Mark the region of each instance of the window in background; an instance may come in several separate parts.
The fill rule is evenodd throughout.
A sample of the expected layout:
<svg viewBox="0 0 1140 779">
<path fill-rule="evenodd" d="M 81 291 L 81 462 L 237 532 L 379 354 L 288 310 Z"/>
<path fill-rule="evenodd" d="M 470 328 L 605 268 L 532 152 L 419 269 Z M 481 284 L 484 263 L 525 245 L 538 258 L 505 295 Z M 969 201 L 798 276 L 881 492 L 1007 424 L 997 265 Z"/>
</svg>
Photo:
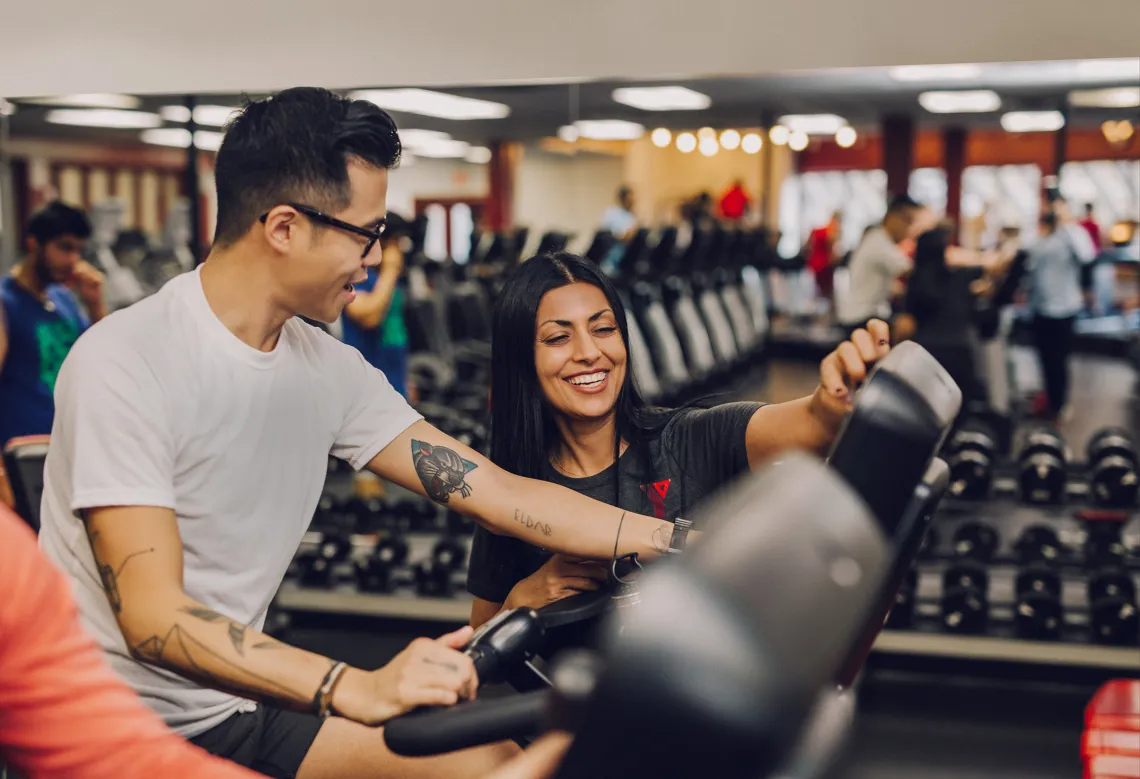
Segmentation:
<svg viewBox="0 0 1140 779">
<path fill-rule="evenodd" d="M 471 241 L 474 225 L 471 206 L 466 203 L 457 203 L 450 208 L 450 230 L 451 258 L 458 264 L 465 264 L 469 259 L 471 248 Z"/>
<path fill-rule="evenodd" d="M 1085 204 L 1093 203 L 1095 218 L 1104 231 L 1120 220 L 1135 220 L 1140 212 L 1140 161 L 1106 161 L 1072 162 L 1062 165 L 1060 176 L 1060 190 L 1078 217 L 1083 217 Z"/>
<path fill-rule="evenodd" d="M 443 261 L 448 258 L 448 211 L 442 204 L 432 203 L 424 209 L 427 220 L 426 232 L 424 244 L 424 253 L 430 260 Z"/>
<path fill-rule="evenodd" d="M 827 223 L 835 211 L 842 211 L 840 243 L 843 251 L 850 251 L 857 245 L 866 227 L 880 221 L 885 211 L 886 175 L 882 170 L 834 171 L 812 172 L 789 176 L 784 180 L 781 190 L 779 224 L 782 233 L 778 249 L 782 256 L 793 257 L 800 252 L 812 230 Z"/>
<path fill-rule="evenodd" d="M 945 214 L 947 210 L 947 179 L 945 170 L 938 168 L 920 168 L 912 171 L 909 180 L 908 191 L 910 196 L 930 209 L 937 214 Z"/>
<path fill-rule="evenodd" d="M 1041 170 L 1035 165 L 1007 165 L 1003 166 L 971 166 L 963 170 L 960 233 L 963 245 L 971 247 L 989 247 L 995 244 L 999 230 L 1006 226 L 1019 226 L 1023 237 L 1031 239 L 1037 235 L 1037 223 L 1040 207 L 1042 180 Z"/>
</svg>

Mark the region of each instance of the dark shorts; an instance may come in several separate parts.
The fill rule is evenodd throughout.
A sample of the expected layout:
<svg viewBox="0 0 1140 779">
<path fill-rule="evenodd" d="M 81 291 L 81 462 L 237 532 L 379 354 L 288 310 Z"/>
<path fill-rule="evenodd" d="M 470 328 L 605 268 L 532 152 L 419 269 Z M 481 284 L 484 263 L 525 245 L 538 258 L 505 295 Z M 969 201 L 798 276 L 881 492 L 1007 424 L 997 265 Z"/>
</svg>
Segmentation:
<svg viewBox="0 0 1140 779">
<path fill-rule="evenodd" d="M 254 713 L 236 713 L 215 727 L 191 739 L 191 742 L 211 753 L 275 779 L 293 779 L 324 721 L 313 714 L 294 712 L 260 704 Z"/>
</svg>

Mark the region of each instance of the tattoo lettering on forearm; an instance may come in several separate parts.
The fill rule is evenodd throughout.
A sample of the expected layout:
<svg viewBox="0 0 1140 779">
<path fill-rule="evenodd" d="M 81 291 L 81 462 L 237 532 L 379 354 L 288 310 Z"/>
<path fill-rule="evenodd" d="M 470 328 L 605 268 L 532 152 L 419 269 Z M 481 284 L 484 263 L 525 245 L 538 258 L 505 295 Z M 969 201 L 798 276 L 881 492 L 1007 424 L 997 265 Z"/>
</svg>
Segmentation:
<svg viewBox="0 0 1140 779">
<path fill-rule="evenodd" d="M 119 578 L 128 562 L 139 555 L 153 553 L 155 549 L 151 548 L 135 552 L 127 556 L 120 565 L 117 571 L 102 559 L 96 551 L 95 543 L 99 536 L 99 530 L 88 533 L 93 556 L 98 572 L 114 614 L 119 615 L 122 610 L 122 599 L 118 583 Z"/>
<path fill-rule="evenodd" d="M 477 467 L 475 463 L 466 460 L 452 450 L 441 446 L 434 446 L 426 442 L 413 440 L 412 447 L 414 467 L 428 497 L 437 502 L 447 504 L 451 493 L 458 492 L 463 499 L 470 496 L 472 489 L 466 481 L 466 475 Z"/>
<path fill-rule="evenodd" d="M 526 526 L 529 529 L 537 529 L 545 536 L 549 537 L 553 533 L 550 523 L 544 523 L 517 509 L 513 512 L 515 521 Z"/>
</svg>

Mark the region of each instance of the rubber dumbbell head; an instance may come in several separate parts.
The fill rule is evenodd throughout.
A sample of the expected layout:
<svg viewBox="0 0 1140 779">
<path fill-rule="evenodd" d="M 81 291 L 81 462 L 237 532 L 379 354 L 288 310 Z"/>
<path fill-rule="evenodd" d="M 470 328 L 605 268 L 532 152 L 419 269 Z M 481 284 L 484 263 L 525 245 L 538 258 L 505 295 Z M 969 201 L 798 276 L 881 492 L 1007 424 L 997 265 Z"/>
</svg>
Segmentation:
<svg viewBox="0 0 1140 779">
<path fill-rule="evenodd" d="M 1112 427 L 1099 430 L 1089 441 L 1086 448 L 1086 454 L 1089 465 L 1093 465 L 1108 457 L 1119 457 L 1137 463 L 1137 452 L 1135 442 L 1131 434 L 1125 429 Z"/>
<path fill-rule="evenodd" d="M 1101 643 L 1131 646 L 1136 646 L 1140 632 L 1140 616 L 1135 601 L 1121 597 L 1106 597 L 1092 603 L 1090 614 L 1090 621 L 1094 638 Z"/>
<path fill-rule="evenodd" d="M 1032 504 L 1058 504 L 1064 499 L 1067 480 L 1067 473 L 1064 460 L 1051 453 L 1037 452 L 1019 460 L 1018 480 L 1022 501 Z"/>
<path fill-rule="evenodd" d="M 1089 476 L 1089 489 L 1093 502 L 1099 506 L 1109 508 L 1127 508 L 1135 505 L 1140 491 L 1140 478 L 1135 460 L 1115 455 L 1109 455 L 1098 460 L 1091 468 Z"/>
<path fill-rule="evenodd" d="M 972 522 L 962 525 L 955 533 L 952 540 L 952 551 L 955 557 L 980 561 L 984 562 L 992 559 L 998 545 L 998 535 L 992 527 L 978 522 Z"/>
<path fill-rule="evenodd" d="M 967 450 L 952 455 L 948 461 L 950 470 L 948 490 L 951 496 L 964 500 L 980 500 L 988 497 L 993 481 L 993 463 L 990 457 L 984 453 L 972 450 Z"/>
<path fill-rule="evenodd" d="M 1036 562 L 1053 563 L 1060 562 L 1064 556 L 1064 549 L 1055 530 L 1047 525 L 1036 524 L 1025 529 L 1019 537 L 1014 546 L 1019 557 L 1023 563 L 1031 563 Z"/>
<path fill-rule="evenodd" d="M 429 597 L 449 597 L 453 591 L 451 579 L 452 570 L 438 565 L 430 560 L 425 560 L 416 564 L 413 569 L 416 590 L 418 594 Z"/>
<path fill-rule="evenodd" d="M 351 539 L 344 535 L 327 532 L 322 534 L 322 538 L 317 547 L 317 556 L 334 564 L 348 559 L 352 551 L 352 544 Z"/>
<path fill-rule="evenodd" d="M 1098 568 L 1114 568 L 1122 565 L 1127 554 L 1127 550 L 1123 542 L 1120 523 L 1113 521 L 1086 522 L 1086 538 L 1083 549 L 1086 565 Z"/>
<path fill-rule="evenodd" d="M 943 591 L 947 592 L 954 589 L 963 588 L 972 588 L 984 593 L 988 591 L 988 574 L 984 566 L 972 561 L 966 561 L 949 566 L 943 573 Z"/>
<path fill-rule="evenodd" d="M 321 555 L 318 550 L 304 552 L 297 556 L 294 561 L 299 582 L 303 587 L 310 588 L 325 589 L 331 587 L 334 582 L 334 562 L 328 558 Z"/>
<path fill-rule="evenodd" d="M 1107 571 L 1094 574 L 1088 580 L 1088 597 L 1090 604 L 1103 599 L 1117 597 L 1132 600 L 1136 599 L 1136 587 L 1131 575 L 1123 571 Z"/>
<path fill-rule="evenodd" d="M 885 627 L 892 629 L 903 629 L 909 627 L 913 622 L 917 589 L 917 572 L 912 568 L 907 574 L 896 594 L 895 600 L 888 614 Z"/>
<path fill-rule="evenodd" d="M 1038 428 L 1028 432 L 1023 440 L 1019 453 L 1018 460 L 1022 461 L 1035 454 L 1050 454 L 1058 458 L 1063 463 L 1067 461 L 1067 451 L 1064 440 L 1058 432 L 1049 428 Z"/>
<path fill-rule="evenodd" d="M 455 539 L 444 537 L 437 541 L 433 548 L 431 560 L 439 567 L 453 571 L 462 569 L 466 561 L 466 551 L 463 545 Z"/>
<path fill-rule="evenodd" d="M 1060 637 L 1063 624 L 1063 609 L 1061 601 L 1057 596 L 1044 592 L 1028 592 L 1019 596 L 1015 608 L 1015 630 L 1020 637 L 1036 640 L 1054 640 Z"/>
<path fill-rule="evenodd" d="M 1019 571 L 1015 579 L 1015 593 L 1019 596 L 1027 594 L 1046 594 L 1059 599 L 1062 593 L 1062 580 L 1060 574 L 1051 567 L 1041 564 L 1033 564 Z"/>
<path fill-rule="evenodd" d="M 941 608 L 942 624 L 947 630 L 957 633 L 981 633 L 986 627 L 988 616 L 988 602 L 984 592 L 972 587 L 957 587 L 946 592 L 942 597 Z"/>
</svg>

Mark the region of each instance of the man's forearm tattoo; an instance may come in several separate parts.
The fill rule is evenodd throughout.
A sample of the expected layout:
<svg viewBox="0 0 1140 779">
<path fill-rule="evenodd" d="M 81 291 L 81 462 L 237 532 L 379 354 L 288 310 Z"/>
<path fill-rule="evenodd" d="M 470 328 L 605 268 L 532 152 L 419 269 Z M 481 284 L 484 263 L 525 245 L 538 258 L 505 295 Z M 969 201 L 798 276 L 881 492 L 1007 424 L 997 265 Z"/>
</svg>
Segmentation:
<svg viewBox="0 0 1140 779">
<path fill-rule="evenodd" d="M 553 532 L 550 524 L 542 522 L 532 517 L 519 509 L 514 510 L 514 520 L 530 529 L 537 529 L 545 536 L 549 537 Z"/>
<path fill-rule="evenodd" d="M 180 610 L 205 622 L 216 622 L 229 620 L 227 631 L 230 640 L 235 650 L 239 655 L 244 656 L 244 642 L 247 626 L 238 623 L 213 610 L 198 606 L 187 606 Z"/>
<path fill-rule="evenodd" d="M 464 499 L 471 494 L 471 487 L 466 481 L 466 475 L 477 467 L 475 463 L 466 460 L 452 450 L 441 446 L 434 446 L 426 442 L 414 440 L 411 443 L 415 470 L 428 497 L 439 503 L 447 503 L 451 494 L 457 491 Z"/>
<path fill-rule="evenodd" d="M 122 599 L 118 583 L 119 578 L 128 562 L 139 555 L 155 552 L 154 548 L 137 551 L 127 556 L 116 570 L 102 559 L 96 550 L 95 543 L 99 536 L 99 531 L 91 531 L 89 536 L 93 557 L 101 580 L 114 614 L 119 615 L 122 610 Z"/>
</svg>

